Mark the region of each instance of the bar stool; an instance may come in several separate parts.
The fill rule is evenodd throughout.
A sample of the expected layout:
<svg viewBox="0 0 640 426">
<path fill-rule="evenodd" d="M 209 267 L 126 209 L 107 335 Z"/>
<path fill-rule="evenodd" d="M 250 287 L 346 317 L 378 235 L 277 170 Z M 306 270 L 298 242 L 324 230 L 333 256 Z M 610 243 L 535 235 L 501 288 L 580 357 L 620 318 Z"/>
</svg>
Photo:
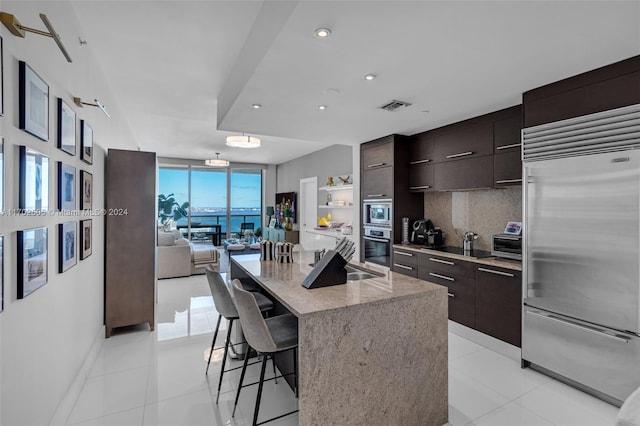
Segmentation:
<svg viewBox="0 0 640 426">
<path fill-rule="evenodd" d="M 216 401 L 218 404 L 218 400 L 224 373 L 239 368 L 239 367 L 225 371 L 225 367 L 230 340 L 233 322 L 239 318 L 238 312 L 235 305 L 228 288 L 219 272 L 215 271 L 211 266 L 205 268 L 207 278 L 216 309 L 219 312 L 219 316 L 214 334 L 209 357 L 205 374 L 207 375 L 213 351 L 220 348 L 214 348 L 215 343 L 218 333 L 221 320 L 223 316 L 229 321 L 229 325 L 225 343 Z M 273 302 L 263 295 L 256 292 L 252 292 L 248 294 L 251 296 L 256 304 L 261 317 L 263 313 L 273 309 Z M 245 360 L 249 359 L 248 352 L 245 355 Z"/>
<path fill-rule="evenodd" d="M 252 297 L 251 293 L 243 289 L 240 281 L 235 279 L 231 282 L 234 287 L 235 301 L 243 331 L 248 344 L 256 351 L 264 354 L 258 386 L 257 398 L 254 411 L 253 424 L 255 426 L 292 414 L 299 410 L 296 410 L 259 423 L 257 422 L 267 360 L 267 354 L 273 357 L 277 353 L 289 350 L 294 350 L 294 372 L 279 376 L 281 377 L 293 374 L 295 378 L 296 397 L 298 392 L 297 358 L 298 336 L 298 325 L 297 318 L 291 314 L 282 315 L 265 319 L 261 316 L 260 308 L 255 298 Z M 236 395 L 232 417 L 234 416 L 242 387 L 248 361 L 248 357 L 245 357 L 239 385 Z"/>
</svg>

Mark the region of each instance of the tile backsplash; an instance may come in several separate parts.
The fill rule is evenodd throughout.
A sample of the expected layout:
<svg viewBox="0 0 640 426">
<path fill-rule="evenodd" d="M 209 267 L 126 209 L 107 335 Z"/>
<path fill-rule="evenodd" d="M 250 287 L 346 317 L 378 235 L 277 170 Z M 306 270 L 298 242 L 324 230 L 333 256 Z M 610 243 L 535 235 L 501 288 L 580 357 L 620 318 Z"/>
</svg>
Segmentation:
<svg viewBox="0 0 640 426">
<path fill-rule="evenodd" d="M 425 217 L 433 222 L 434 226 L 442 229 L 445 233 L 445 244 L 452 246 L 462 246 L 462 236 L 467 231 L 472 231 L 478 233 L 479 237 L 474 244 L 474 248 L 485 250 L 491 250 L 491 235 L 503 232 L 508 221 L 522 221 L 522 187 L 511 187 L 513 188 L 459 192 L 427 192 L 424 196 L 425 204 L 424 209 Z"/>
</svg>

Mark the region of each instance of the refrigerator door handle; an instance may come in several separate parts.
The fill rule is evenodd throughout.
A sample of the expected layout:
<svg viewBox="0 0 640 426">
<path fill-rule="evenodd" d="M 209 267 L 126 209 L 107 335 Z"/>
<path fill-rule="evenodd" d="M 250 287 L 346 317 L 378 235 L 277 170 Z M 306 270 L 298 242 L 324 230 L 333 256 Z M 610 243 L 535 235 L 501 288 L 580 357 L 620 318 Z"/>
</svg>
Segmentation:
<svg viewBox="0 0 640 426">
<path fill-rule="evenodd" d="M 629 339 L 613 335 L 601 330 L 582 325 L 569 321 L 559 318 L 550 314 L 543 314 L 536 312 L 530 311 L 526 311 L 526 314 L 538 317 L 540 317 L 574 327 L 586 331 L 600 335 L 624 344 L 628 343 Z"/>
</svg>

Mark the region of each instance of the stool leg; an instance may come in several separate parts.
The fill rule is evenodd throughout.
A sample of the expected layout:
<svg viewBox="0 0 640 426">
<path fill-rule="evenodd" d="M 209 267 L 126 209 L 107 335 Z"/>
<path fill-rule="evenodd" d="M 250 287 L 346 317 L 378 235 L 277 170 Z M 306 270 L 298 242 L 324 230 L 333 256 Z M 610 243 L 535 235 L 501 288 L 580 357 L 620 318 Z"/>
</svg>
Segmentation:
<svg viewBox="0 0 640 426">
<path fill-rule="evenodd" d="M 232 414 L 232 417 L 234 417 L 236 409 L 239 399 L 239 397 L 243 382 L 246 370 L 250 356 L 249 356 L 251 348 L 247 345 L 247 350 L 245 354 L 240 380 L 237 391 L 235 399 L 234 406 Z"/>
<path fill-rule="evenodd" d="M 257 426 L 257 422 L 261 397 L 267 361 L 267 354 L 265 354 L 262 363 L 258 389 L 256 401 L 255 410 L 254 408 L 253 426 Z"/>
<path fill-rule="evenodd" d="M 216 404 L 218 403 L 219 395 L 221 388 L 226 361 L 231 334 L 232 326 L 234 320 L 230 318 L 229 322 L 229 326 L 226 339 L 224 353 L 222 361 L 222 365 L 220 375 L 218 390 L 216 400 Z"/>
<path fill-rule="evenodd" d="M 272 354 L 271 356 L 273 367 L 274 377 L 274 381 L 277 385 L 277 377 L 275 359 L 275 354 Z"/>
<path fill-rule="evenodd" d="M 214 349 L 215 341 L 216 341 L 221 321 L 222 315 L 219 314 L 219 315 L 212 342 L 210 353 L 208 360 L 205 374 L 208 374 L 208 371 L 212 355 Z"/>
<path fill-rule="evenodd" d="M 298 353 L 297 352 L 298 350 L 296 346 L 293 350 L 294 354 L 294 368 L 295 388 L 295 395 L 297 399 L 299 395 L 298 386 L 298 358 Z"/>
</svg>

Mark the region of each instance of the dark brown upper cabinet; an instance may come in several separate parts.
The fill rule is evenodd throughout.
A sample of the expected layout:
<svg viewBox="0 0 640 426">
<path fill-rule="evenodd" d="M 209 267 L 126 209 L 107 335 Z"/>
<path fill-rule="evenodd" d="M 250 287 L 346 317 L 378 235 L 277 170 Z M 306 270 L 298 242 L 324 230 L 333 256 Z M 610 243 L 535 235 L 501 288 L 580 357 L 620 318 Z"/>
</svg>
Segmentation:
<svg viewBox="0 0 640 426">
<path fill-rule="evenodd" d="M 501 153 L 511 151 L 521 151 L 521 131 L 523 127 L 522 110 L 522 105 L 518 105 L 502 111 L 493 124 L 493 133 L 494 153 Z"/>
<path fill-rule="evenodd" d="M 464 159 L 462 160 L 438 163 L 434 165 L 434 185 L 437 190 L 464 190 L 489 188 L 493 187 L 493 155 L 486 155 L 482 157 Z"/>
<path fill-rule="evenodd" d="M 434 137 L 432 132 L 425 132 L 412 136 L 409 140 L 409 190 L 415 192 L 415 191 L 422 192 L 435 189 L 434 184 L 433 152 L 434 144 Z"/>
<path fill-rule="evenodd" d="M 462 159 L 479 157 L 493 154 L 494 149 L 493 144 L 493 122 L 484 116 L 475 119 L 455 124 L 438 129 L 434 137 L 434 162 L 439 162 L 454 161 Z"/>
<path fill-rule="evenodd" d="M 496 114 L 496 119 L 493 124 L 494 130 L 494 187 L 498 188 L 500 187 L 521 185 L 522 181 L 521 138 L 521 131 L 523 126 L 522 111 L 522 106 L 518 105 L 498 112 Z"/>
<path fill-rule="evenodd" d="M 394 149 L 393 138 L 387 137 L 377 140 L 369 146 L 363 147 L 362 152 L 361 161 L 362 171 L 394 165 Z"/>
<path fill-rule="evenodd" d="M 415 165 L 433 163 L 434 147 L 434 134 L 431 132 L 423 132 L 412 136 L 409 140 L 409 165 Z"/>
<path fill-rule="evenodd" d="M 628 59 L 596 69 L 528 91 L 523 94 L 524 118 L 524 127 L 529 127 L 622 107 L 640 103 L 640 56 L 635 56 Z"/>
</svg>

